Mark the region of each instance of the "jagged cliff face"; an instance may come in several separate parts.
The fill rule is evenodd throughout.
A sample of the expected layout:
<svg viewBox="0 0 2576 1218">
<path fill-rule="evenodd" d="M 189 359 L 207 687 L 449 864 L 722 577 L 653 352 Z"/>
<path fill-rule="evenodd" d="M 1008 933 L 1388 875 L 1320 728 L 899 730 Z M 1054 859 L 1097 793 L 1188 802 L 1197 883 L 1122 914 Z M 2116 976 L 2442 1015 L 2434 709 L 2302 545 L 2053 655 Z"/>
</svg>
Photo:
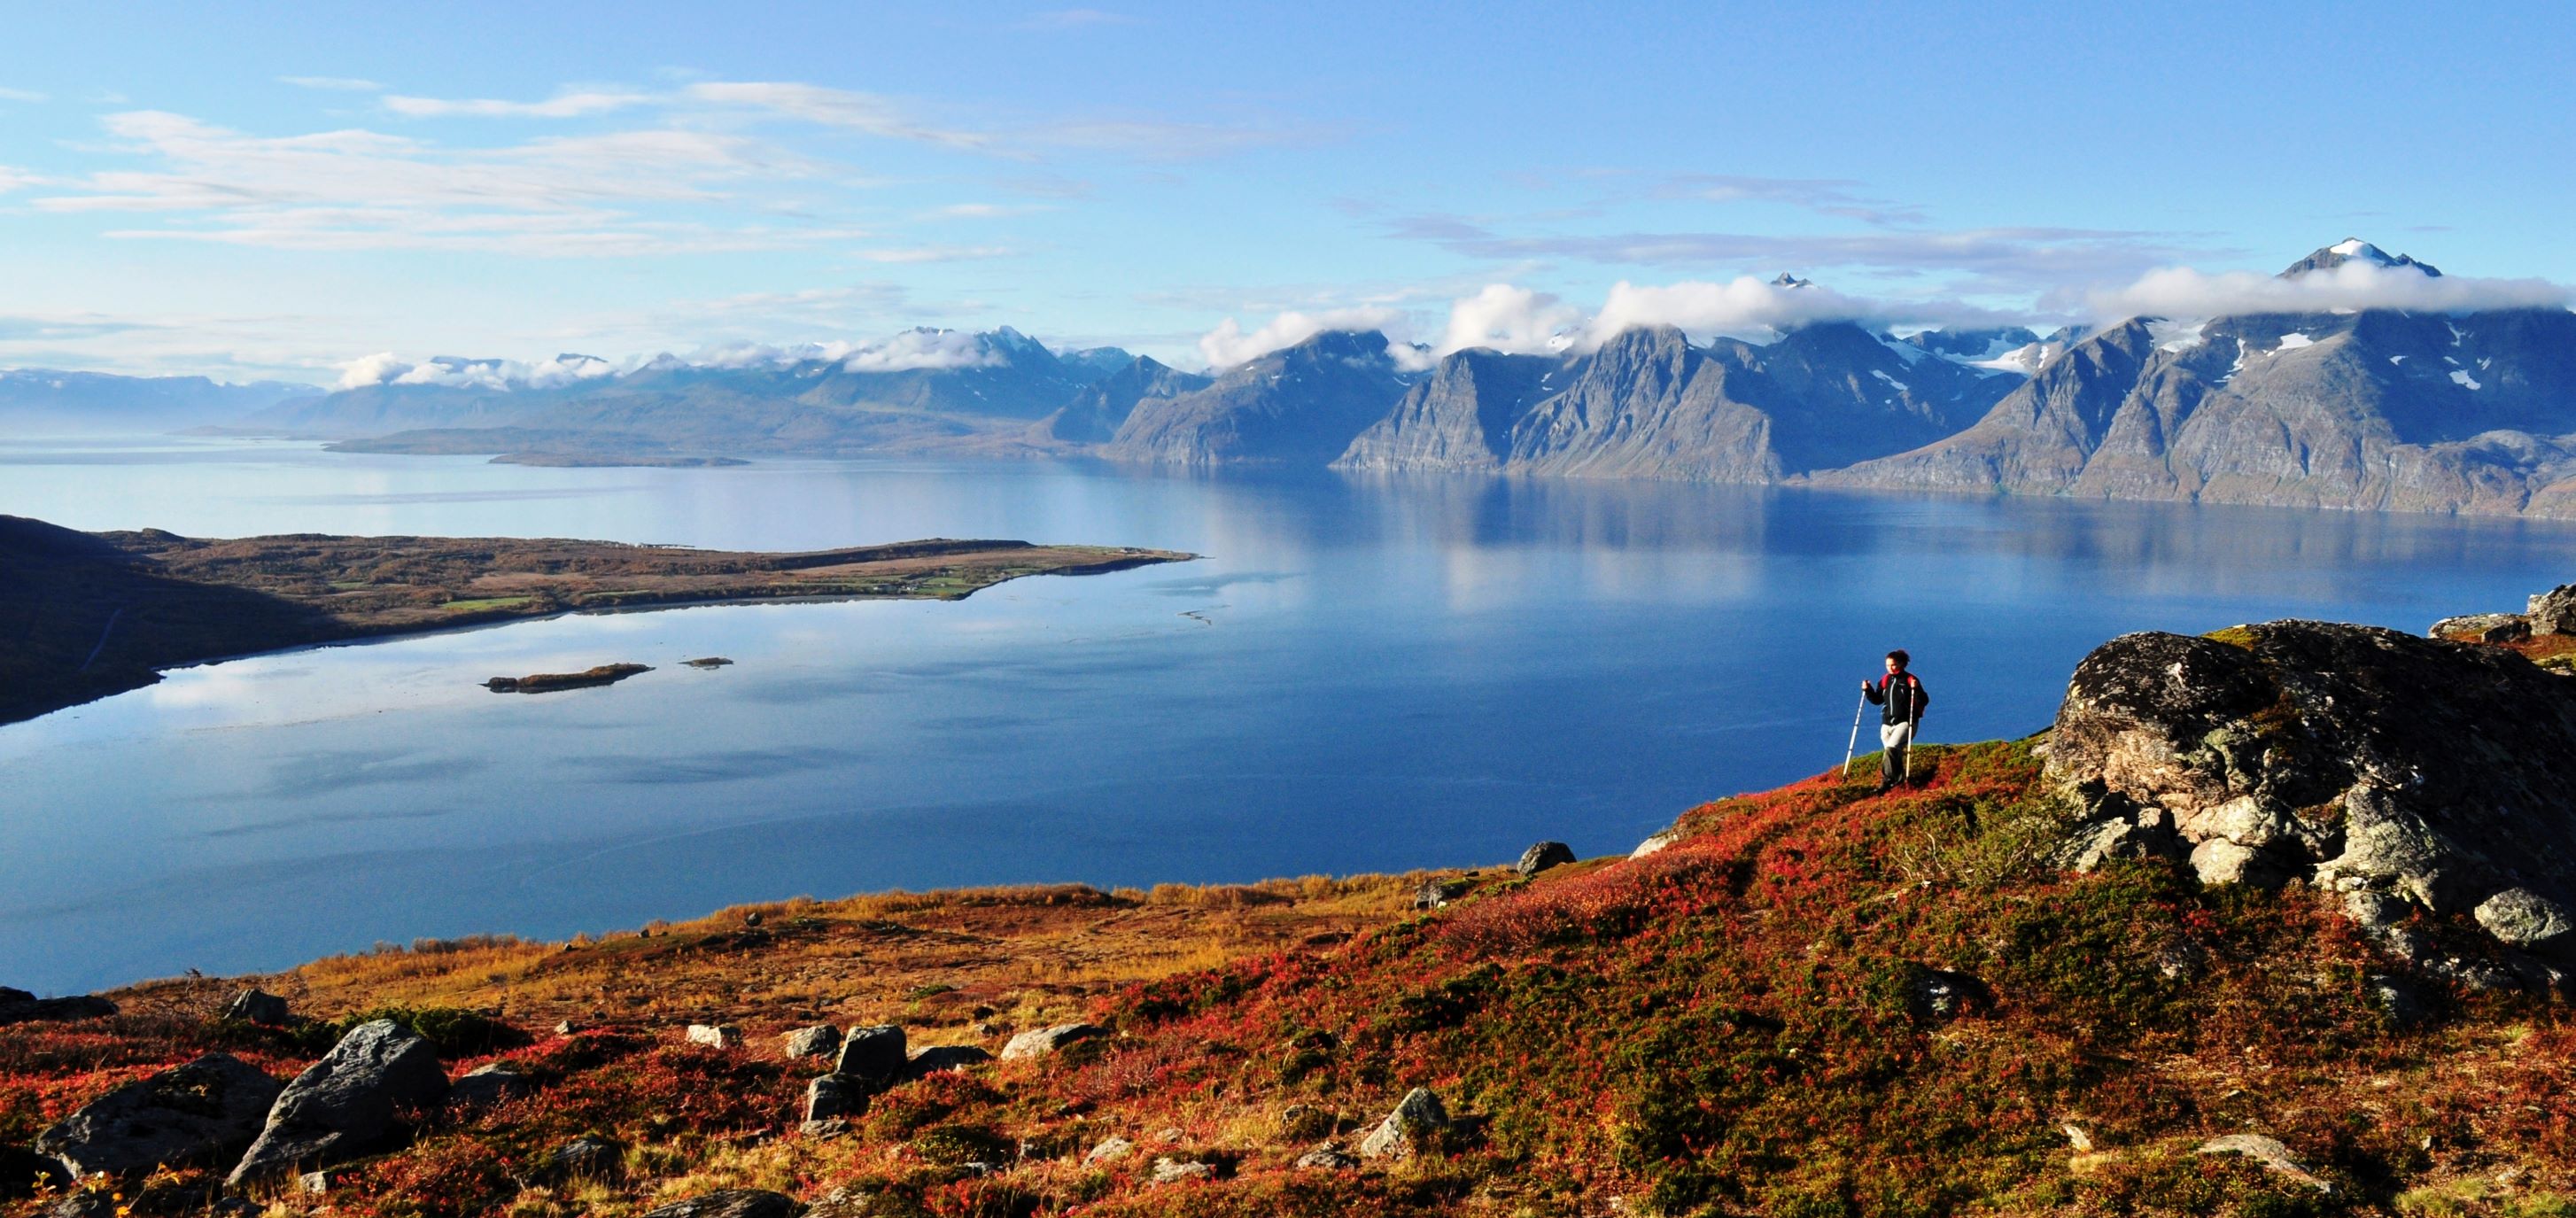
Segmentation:
<svg viewBox="0 0 2576 1218">
<path fill-rule="evenodd" d="M 1383 335 L 1375 332 L 1328 332 L 1234 368 L 1204 388 L 1176 397 L 1140 400 L 1103 452 L 1116 459 L 1187 465 L 1258 463 L 1318 466 L 1337 458 L 1361 433 L 1386 415 L 1413 383 L 1394 364 Z"/>
<path fill-rule="evenodd" d="M 1102 380 L 1080 390 L 1068 404 L 1046 417 L 1032 430 L 1038 439 L 1079 443 L 1101 443 L 1111 440 L 1139 402 L 1151 399 L 1168 399 L 1203 389 L 1213 382 L 1208 377 L 1176 370 L 1149 357 L 1138 356 Z"/>
<path fill-rule="evenodd" d="M 1700 349 L 1671 327 L 1642 327 L 1624 332 L 1591 354 L 1558 361 L 1474 351 L 1456 353 L 1341 456 L 1341 467 L 1389 470 L 1493 471 L 1595 477 L 1761 482 L 1907 448 L 1947 433 L 1973 417 L 2018 378 L 1961 367 L 1917 347 L 1885 342 L 1854 325 L 1830 323 L 1803 328 L 1764 348 L 1727 339 Z"/>
<path fill-rule="evenodd" d="M 2576 964 L 2576 803 L 2576 683 L 2503 648 L 2420 638 L 2371 627 L 2290 621 L 2235 628 L 2205 638 L 2153 633 L 2127 635 L 2101 646 L 2078 666 L 2048 743 L 2047 773 L 2084 811 L 2064 855 L 2079 867 L 2124 853 L 2184 852 L 2206 882 L 2308 882 L 2339 893 L 2362 924 L 2402 938 L 2408 909 L 2473 917 L 2500 942 L 2560 970 Z"/>
<path fill-rule="evenodd" d="M 2576 314 L 2550 308 L 2450 316 L 2374 310 L 2359 313 L 2231 316 L 2187 331 L 2136 319 L 2079 343 L 1965 432 L 1922 448 L 1814 477 L 1822 485 L 1966 490 L 2367 509 L 2576 515 Z"/>
</svg>

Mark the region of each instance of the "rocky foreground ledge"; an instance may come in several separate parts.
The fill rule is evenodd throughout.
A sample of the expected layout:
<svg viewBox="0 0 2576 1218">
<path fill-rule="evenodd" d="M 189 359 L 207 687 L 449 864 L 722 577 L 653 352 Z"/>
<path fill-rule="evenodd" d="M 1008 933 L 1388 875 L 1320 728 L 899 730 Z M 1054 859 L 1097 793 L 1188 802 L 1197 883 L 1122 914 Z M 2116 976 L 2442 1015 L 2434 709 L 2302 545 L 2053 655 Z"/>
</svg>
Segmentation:
<svg viewBox="0 0 2576 1218">
<path fill-rule="evenodd" d="M 1885 794 L 1833 774 L 1697 807 L 1625 858 L 1578 860 L 1555 842 L 1479 872 L 1110 893 L 1076 887 L 791 903 L 575 944 L 460 943 L 329 960 L 260 982 L 270 990 L 209 1000 L 210 981 L 140 987 L 0 1029 L 1 1207 L 10 1217 L 204 1214 L 731 1218 L 1342 1215 L 1604 1218 L 1609 1215 L 2546 1215 L 2576 1212 L 2576 1008 L 2569 1001 L 2576 685 L 2522 651 L 2559 636 L 2472 643 L 2305 621 L 2182 635 L 2125 635 L 2085 658 L 2054 727 L 2028 740 L 1920 749 L 1917 784 Z"/>
</svg>

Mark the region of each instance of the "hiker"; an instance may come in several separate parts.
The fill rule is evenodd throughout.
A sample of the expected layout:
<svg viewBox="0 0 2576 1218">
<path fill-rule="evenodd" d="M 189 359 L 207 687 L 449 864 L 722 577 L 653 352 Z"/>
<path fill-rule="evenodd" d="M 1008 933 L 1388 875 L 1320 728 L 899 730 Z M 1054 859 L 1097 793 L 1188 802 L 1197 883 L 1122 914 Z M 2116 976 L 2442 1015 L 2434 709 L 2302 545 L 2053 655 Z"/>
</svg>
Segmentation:
<svg viewBox="0 0 2576 1218">
<path fill-rule="evenodd" d="M 1900 648 L 1885 655 L 1886 676 L 1878 682 L 1863 682 L 1866 701 L 1883 706 L 1880 736 L 1883 745 L 1881 794 L 1894 787 L 1908 774 L 1907 756 L 1929 698 L 1921 682 L 1908 671 L 1910 656 Z"/>
</svg>

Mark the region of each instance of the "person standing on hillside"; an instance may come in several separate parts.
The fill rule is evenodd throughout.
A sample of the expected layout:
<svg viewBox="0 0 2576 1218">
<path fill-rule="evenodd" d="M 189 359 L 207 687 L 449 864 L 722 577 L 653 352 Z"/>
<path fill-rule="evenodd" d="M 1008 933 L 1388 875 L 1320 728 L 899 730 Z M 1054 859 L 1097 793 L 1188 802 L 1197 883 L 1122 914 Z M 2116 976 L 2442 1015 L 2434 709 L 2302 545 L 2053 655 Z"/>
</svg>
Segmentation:
<svg viewBox="0 0 2576 1218">
<path fill-rule="evenodd" d="M 1864 681 L 1864 694 L 1869 702 L 1882 706 L 1882 726 L 1880 732 L 1883 748 L 1881 794 L 1894 787 L 1908 774 L 1907 757 L 1929 698 L 1921 682 L 1908 671 L 1910 656 L 1902 649 L 1891 651 L 1885 656 L 1886 676 L 1878 682 Z"/>
</svg>

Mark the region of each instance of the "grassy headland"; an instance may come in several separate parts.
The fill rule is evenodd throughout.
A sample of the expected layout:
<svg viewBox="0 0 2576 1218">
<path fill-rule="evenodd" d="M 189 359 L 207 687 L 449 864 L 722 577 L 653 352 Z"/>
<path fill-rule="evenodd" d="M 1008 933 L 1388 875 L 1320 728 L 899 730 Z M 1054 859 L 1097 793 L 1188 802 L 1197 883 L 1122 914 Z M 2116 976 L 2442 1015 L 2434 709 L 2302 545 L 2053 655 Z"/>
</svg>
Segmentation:
<svg viewBox="0 0 2576 1218">
<path fill-rule="evenodd" d="M 24 518 L 0 517 L 0 724 L 152 683 L 167 667 L 274 649 L 585 611 L 770 600 L 910 598 L 957 599 L 994 584 L 1027 575 L 1098 573 L 1194 557 L 1170 551 L 988 540 L 930 540 L 802 553 L 755 553 L 556 539 L 356 537 L 305 534 L 226 540 L 192 539 L 160 531 L 83 533 Z"/>
</svg>

